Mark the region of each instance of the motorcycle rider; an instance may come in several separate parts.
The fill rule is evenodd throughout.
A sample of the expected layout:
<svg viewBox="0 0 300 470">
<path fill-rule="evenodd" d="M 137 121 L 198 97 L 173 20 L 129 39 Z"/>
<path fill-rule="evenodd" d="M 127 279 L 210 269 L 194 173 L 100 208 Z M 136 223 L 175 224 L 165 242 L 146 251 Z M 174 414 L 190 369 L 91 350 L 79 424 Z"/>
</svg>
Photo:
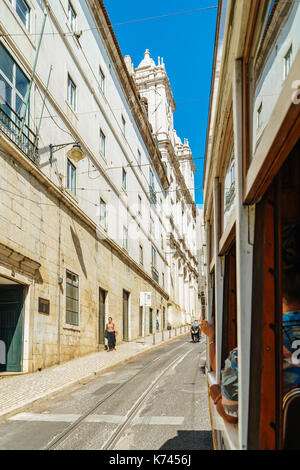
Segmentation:
<svg viewBox="0 0 300 470">
<path fill-rule="evenodd" d="M 194 320 L 191 326 L 191 336 L 193 341 L 194 341 L 194 337 L 198 342 L 200 339 L 200 326 L 198 321 L 196 320 Z"/>
</svg>

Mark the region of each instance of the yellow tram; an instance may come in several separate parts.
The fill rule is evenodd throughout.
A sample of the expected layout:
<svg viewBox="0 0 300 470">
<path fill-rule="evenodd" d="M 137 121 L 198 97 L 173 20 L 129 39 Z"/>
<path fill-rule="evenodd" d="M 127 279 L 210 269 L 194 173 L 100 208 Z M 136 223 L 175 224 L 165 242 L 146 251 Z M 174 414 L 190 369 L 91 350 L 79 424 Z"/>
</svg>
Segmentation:
<svg viewBox="0 0 300 470">
<path fill-rule="evenodd" d="M 300 10 L 299 1 L 239 0 L 224 0 L 219 2 L 206 148 L 204 179 L 204 215 L 206 230 L 207 299 L 207 320 L 214 328 L 214 335 L 207 342 L 207 376 L 214 447 L 218 449 L 300 449 L 300 437 L 295 424 L 300 418 L 300 284 Z M 227 359 L 235 348 L 237 352 L 236 375 L 237 392 L 235 420 L 223 418 L 212 390 L 221 383 L 221 402 L 227 403 L 222 390 Z M 291 339 L 292 351 L 286 347 L 286 336 Z"/>
</svg>

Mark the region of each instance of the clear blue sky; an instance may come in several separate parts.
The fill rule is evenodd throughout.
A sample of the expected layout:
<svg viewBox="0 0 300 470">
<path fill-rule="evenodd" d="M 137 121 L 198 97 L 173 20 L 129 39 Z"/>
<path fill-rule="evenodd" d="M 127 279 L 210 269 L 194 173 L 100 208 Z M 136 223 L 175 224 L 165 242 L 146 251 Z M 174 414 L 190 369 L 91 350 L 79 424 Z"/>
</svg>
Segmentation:
<svg viewBox="0 0 300 470">
<path fill-rule="evenodd" d="M 174 114 L 175 128 L 181 139 L 188 137 L 197 169 L 195 177 L 195 187 L 202 187 L 203 169 L 204 160 L 196 159 L 204 156 L 213 55 L 217 9 L 198 12 L 131 24 L 114 26 L 114 30 L 120 45 L 123 55 L 130 54 L 135 67 L 139 64 L 143 57 L 145 49 L 149 49 L 152 57 L 157 64 L 157 56 L 163 57 L 172 88 L 177 109 Z M 219 0 L 188 0 L 184 2 L 177 0 L 170 2 L 166 0 L 153 0 L 149 2 L 144 2 L 140 0 L 133 0 L 126 2 L 119 0 L 104 0 L 108 13 L 113 24 L 139 19 L 213 6 L 217 6 Z M 202 190 L 195 191 L 197 204 L 202 204 Z"/>
</svg>

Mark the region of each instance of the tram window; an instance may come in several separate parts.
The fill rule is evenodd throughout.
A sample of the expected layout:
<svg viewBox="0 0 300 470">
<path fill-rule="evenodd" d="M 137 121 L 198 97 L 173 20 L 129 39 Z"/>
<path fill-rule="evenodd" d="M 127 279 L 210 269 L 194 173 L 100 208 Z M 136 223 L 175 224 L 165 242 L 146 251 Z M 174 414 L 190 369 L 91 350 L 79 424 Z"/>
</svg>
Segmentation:
<svg viewBox="0 0 300 470">
<path fill-rule="evenodd" d="M 234 244 L 225 257 L 224 285 L 223 304 L 223 321 L 222 344 L 222 357 L 221 355 L 222 366 L 224 366 L 225 361 L 231 351 L 237 346 L 237 334 L 236 311 L 236 263 L 235 246 Z"/>
<path fill-rule="evenodd" d="M 299 436 L 298 429 L 295 429 L 295 421 L 288 421 L 295 413 L 289 411 L 298 409 L 300 396 L 293 396 L 291 400 L 287 399 L 288 390 L 297 391 L 300 380 L 300 365 L 293 363 L 293 358 L 300 359 L 300 313 L 300 272 L 300 157 L 300 141 L 290 154 L 260 202 L 256 204 L 255 236 L 253 258 L 252 301 L 252 314 L 250 384 L 248 443 L 248 449 L 278 449 L 284 447 L 289 448 L 289 443 L 283 439 L 289 436 Z M 300 438 L 298 437 L 298 446 L 300 449 Z"/>
<path fill-rule="evenodd" d="M 300 209 L 299 205 L 300 195 L 300 167 L 299 158 L 300 146 L 299 141 L 283 166 L 282 171 L 281 211 L 282 215 L 282 329 L 283 355 L 283 418 L 282 422 L 283 428 L 283 448 L 288 449 L 300 449 L 300 438 L 298 430 L 300 411 Z"/>
<path fill-rule="evenodd" d="M 206 320 L 214 329 L 215 325 L 215 272 L 213 271 L 210 275 L 211 286 L 212 292 L 212 296 L 210 314 L 210 320 L 208 317 Z M 216 371 L 215 362 L 215 349 L 214 344 L 210 344 L 210 341 L 209 343 L 209 356 L 210 366 L 211 370 Z"/>
<path fill-rule="evenodd" d="M 300 352 L 300 224 L 291 224 L 283 226 L 282 241 L 282 296 L 283 318 L 283 389 L 284 393 L 295 387 L 300 387 L 300 362 L 299 358 Z"/>
</svg>

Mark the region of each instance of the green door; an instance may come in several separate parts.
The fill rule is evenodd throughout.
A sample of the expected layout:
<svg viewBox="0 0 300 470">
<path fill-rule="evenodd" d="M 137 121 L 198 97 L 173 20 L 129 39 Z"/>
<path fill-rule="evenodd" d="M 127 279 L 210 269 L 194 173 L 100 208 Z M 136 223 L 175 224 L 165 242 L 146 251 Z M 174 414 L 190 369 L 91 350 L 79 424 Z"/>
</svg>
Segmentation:
<svg viewBox="0 0 300 470">
<path fill-rule="evenodd" d="M 149 334 L 153 334 L 153 312 L 152 308 L 149 308 Z"/>
<path fill-rule="evenodd" d="M 139 335 L 140 337 L 143 336 L 143 308 L 141 305 L 139 308 Z"/>
<path fill-rule="evenodd" d="M 9 372 L 18 372 L 22 371 L 23 322 L 24 287 L 20 286 L 2 286 L 0 288 L 0 340 L 5 344 L 6 357 L 5 364 L 0 364 L 0 372 L 6 371 Z"/>
<path fill-rule="evenodd" d="M 123 339 L 124 341 L 128 341 L 129 337 L 128 325 L 129 305 L 129 294 L 127 291 L 123 290 Z"/>
</svg>

